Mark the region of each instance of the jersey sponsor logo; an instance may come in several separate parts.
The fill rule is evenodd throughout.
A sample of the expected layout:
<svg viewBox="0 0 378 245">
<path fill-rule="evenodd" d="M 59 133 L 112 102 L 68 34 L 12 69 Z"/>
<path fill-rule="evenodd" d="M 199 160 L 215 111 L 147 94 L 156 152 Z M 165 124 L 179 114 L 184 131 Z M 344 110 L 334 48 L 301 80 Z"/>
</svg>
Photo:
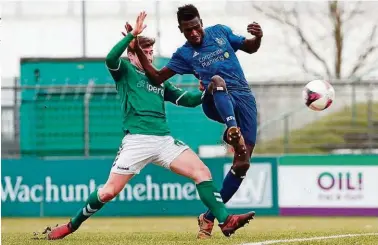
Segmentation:
<svg viewBox="0 0 378 245">
<path fill-rule="evenodd" d="M 161 87 L 157 87 L 148 83 L 148 82 L 144 80 L 141 80 L 137 82 L 137 87 L 140 88 L 144 88 L 148 91 L 156 94 L 160 94 L 163 98 L 164 94 L 164 90 L 163 86 Z"/>
<path fill-rule="evenodd" d="M 147 84 L 147 90 L 150 92 L 154 92 L 152 93 L 160 94 L 163 98 L 164 94 L 164 88 L 159 88 L 150 84 Z"/>
<path fill-rule="evenodd" d="M 209 67 L 211 65 L 220 61 L 224 61 L 224 60 L 229 58 L 229 56 L 230 56 L 228 52 L 224 50 L 219 48 L 217 50 L 205 55 L 198 58 L 198 60 L 203 68 Z"/>
</svg>

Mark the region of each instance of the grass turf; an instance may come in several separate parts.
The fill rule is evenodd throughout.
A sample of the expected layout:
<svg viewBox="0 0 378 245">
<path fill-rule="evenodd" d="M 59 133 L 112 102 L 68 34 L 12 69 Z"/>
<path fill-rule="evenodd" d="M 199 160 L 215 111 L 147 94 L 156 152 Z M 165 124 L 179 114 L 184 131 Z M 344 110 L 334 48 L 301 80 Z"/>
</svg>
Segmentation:
<svg viewBox="0 0 378 245">
<path fill-rule="evenodd" d="M 210 240 L 200 241 L 196 240 L 197 224 L 195 217 L 189 218 L 100 218 L 94 217 L 85 222 L 78 231 L 62 240 L 57 241 L 33 240 L 33 231 L 41 231 L 47 225 L 53 225 L 59 223 L 67 222 L 67 218 L 2 218 L 2 244 L 6 245 L 21 244 L 62 244 L 69 245 L 102 244 L 106 245 L 111 244 L 144 244 L 202 244 L 206 245 L 215 244 L 240 244 L 264 241 L 334 235 L 358 233 L 373 233 L 378 232 L 378 218 L 351 217 L 258 217 L 247 226 L 237 231 L 231 238 L 227 238 L 222 235 L 218 227 L 214 226 L 214 235 Z M 286 243 L 273 243 L 276 244 L 327 244 L 331 245 L 342 244 L 350 244 L 369 245 L 378 244 L 378 236 L 360 236 L 362 237 L 341 238 L 318 241 L 310 241 Z"/>
</svg>

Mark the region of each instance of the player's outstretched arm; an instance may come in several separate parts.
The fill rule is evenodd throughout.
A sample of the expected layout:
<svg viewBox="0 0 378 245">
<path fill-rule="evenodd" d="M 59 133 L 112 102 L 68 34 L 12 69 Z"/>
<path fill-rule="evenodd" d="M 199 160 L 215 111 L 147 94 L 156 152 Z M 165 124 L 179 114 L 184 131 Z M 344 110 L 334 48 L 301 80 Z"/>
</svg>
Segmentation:
<svg viewBox="0 0 378 245">
<path fill-rule="evenodd" d="M 247 53 L 251 54 L 257 52 L 260 47 L 261 43 L 261 40 L 263 36 L 263 33 L 261 27 L 258 23 L 254 22 L 253 23 L 248 25 L 247 27 L 247 31 L 251 34 L 255 36 L 254 38 L 246 39 L 245 38 L 244 42 L 240 48 L 240 50 L 242 50 Z"/>
<path fill-rule="evenodd" d="M 184 91 L 184 92 L 181 98 L 179 98 L 176 100 L 176 104 L 181 106 L 188 107 L 196 107 L 201 104 L 202 104 L 202 100 L 203 92 L 197 91 Z"/>
<path fill-rule="evenodd" d="M 120 68 L 121 60 L 121 56 L 126 49 L 134 38 L 135 37 L 132 33 L 128 33 L 126 36 L 113 47 L 106 57 L 106 63 L 107 67 L 111 70 L 117 70 Z"/>
<path fill-rule="evenodd" d="M 165 88 L 164 99 L 167 101 L 169 101 L 174 104 L 185 107 L 195 107 L 201 104 L 202 104 L 202 97 L 205 92 L 197 91 L 186 91 L 179 88 L 178 88 L 169 82 L 165 82 L 167 83 L 164 83 Z"/>
<path fill-rule="evenodd" d="M 159 85 L 163 83 L 170 78 L 176 74 L 174 71 L 164 66 L 161 70 L 157 70 L 147 58 L 143 51 L 136 40 L 135 49 L 136 53 L 141 64 L 145 71 L 147 76 L 153 84 L 158 86 Z"/>
</svg>

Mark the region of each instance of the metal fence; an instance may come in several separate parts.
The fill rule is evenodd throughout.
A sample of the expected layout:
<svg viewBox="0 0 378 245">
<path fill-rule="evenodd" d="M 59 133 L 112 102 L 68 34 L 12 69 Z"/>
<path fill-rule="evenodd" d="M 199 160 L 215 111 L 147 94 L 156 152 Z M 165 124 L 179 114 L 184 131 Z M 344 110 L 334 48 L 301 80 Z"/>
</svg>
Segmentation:
<svg viewBox="0 0 378 245">
<path fill-rule="evenodd" d="M 258 144 L 256 148 L 257 154 L 304 153 L 359 153 L 363 152 L 378 153 L 378 81 L 360 81 L 358 82 L 341 82 L 333 83 L 336 93 L 336 100 L 330 108 L 322 112 L 311 111 L 304 105 L 301 93 L 305 82 L 279 83 L 251 83 L 252 90 L 256 97 L 259 114 Z M 15 79 L 15 86 L 2 87 L 2 157 L 18 157 L 23 148 L 20 144 L 20 121 L 39 131 L 26 137 L 35 137 L 30 141 L 42 148 L 51 147 L 58 141 L 74 142 L 85 150 L 74 156 L 109 155 L 116 151 L 118 142 L 117 134 L 121 137 L 120 129 L 115 129 L 121 125 L 107 124 L 101 115 L 103 111 L 109 119 L 115 116 L 119 107 L 115 100 L 116 96 L 114 86 L 101 86 L 90 84 L 86 86 L 27 86 L 19 87 Z M 44 91 L 43 103 L 37 103 L 39 97 L 35 96 L 34 102 L 37 108 L 43 107 L 45 102 L 60 106 L 50 108 L 50 113 L 36 114 L 37 121 L 33 124 L 28 122 L 30 116 L 20 109 L 23 102 L 21 94 L 26 91 L 37 93 Z M 185 111 L 177 110 L 167 115 L 169 120 L 189 120 L 194 124 L 200 125 L 208 120 L 204 114 L 194 116 Z M 209 139 L 210 135 L 218 132 L 211 133 L 208 128 L 201 128 L 203 134 L 199 140 L 205 145 L 220 145 L 221 135 Z M 54 129 L 40 131 L 42 120 L 46 123 L 58 124 Z M 82 117 L 79 121 L 71 111 L 82 110 Z M 188 129 L 183 129 L 184 134 L 183 139 L 194 132 Z M 102 122 L 93 127 L 93 121 L 97 116 Z M 70 100 L 75 98 L 79 100 L 77 104 L 67 103 L 66 99 Z M 189 84 L 181 86 L 196 88 L 197 84 Z M 65 155 L 56 149 L 56 155 Z M 113 138 L 117 138 L 117 142 L 113 143 Z M 37 137 L 45 137 L 42 141 Z M 68 99 L 69 93 L 73 96 Z M 95 141 L 99 142 L 93 147 Z M 66 116 L 57 117 L 61 114 Z"/>
<path fill-rule="evenodd" d="M 282 84 L 276 84 L 256 86 L 252 86 L 258 102 L 261 121 L 259 132 L 260 142 L 255 151 L 263 154 L 276 153 L 353 153 L 360 153 L 364 152 L 373 153 L 378 153 L 378 81 L 359 81 L 357 82 L 333 82 L 336 93 L 336 98 L 331 107 L 324 111 L 320 112 L 312 111 L 303 105 L 303 100 L 301 94 L 304 83 Z"/>
</svg>

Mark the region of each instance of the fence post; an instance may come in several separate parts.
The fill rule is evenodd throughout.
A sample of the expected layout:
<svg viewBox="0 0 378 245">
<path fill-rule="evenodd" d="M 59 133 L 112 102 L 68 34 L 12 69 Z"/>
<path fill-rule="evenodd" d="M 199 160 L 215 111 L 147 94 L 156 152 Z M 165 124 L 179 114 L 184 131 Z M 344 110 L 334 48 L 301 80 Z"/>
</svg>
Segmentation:
<svg viewBox="0 0 378 245">
<path fill-rule="evenodd" d="M 356 120 L 356 86 L 355 82 L 352 82 L 352 103 L 351 107 L 352 113 L 352 124 L 354 127 Z"/>
<path fill-rule="evenodd" d="M 372 92 L 374 88 L 372 83 L 370 83 L 368 87 L 367 85 L 368 90 L 367 91 L 367 111 L 368 135 L 368 145 L 369 153 L 373 153 L 373 145 L 374 139 L 373 141 L 372 135 L 374 131 L 373 112 L 373 92 Z"/>
<path fill-rule="evenodd" d="M 86 88 L 86 91 L 84 97 L 84 153 L 85 157 L 89 157 L 90 149 L 90 137 L 89 133 L 90 115 L 89 104 L 93 89 L 94 84 L 94 80 L 90 80 Z"/>
<path fill-rule="evenodd" d="M 14 77 L 14 88 L 13 90 L 14 94 L 13 111 L 13 115 L 14 133 L 14 140 L 18 142 L 19 128 L 18 115 L 19 111 L 18 102 L 18 93 L 17 89 L 18 81 L 17 77 Z"/>
<path fill-rule="evenodd" d="M 289 114 L 286 114 L 284 117 L 284 143 L 283 141 L 284 145 L 284 153 L 288 153 L 289 151 L 289 136 L 290 132 L 289 127 Z"/>
</svg>

